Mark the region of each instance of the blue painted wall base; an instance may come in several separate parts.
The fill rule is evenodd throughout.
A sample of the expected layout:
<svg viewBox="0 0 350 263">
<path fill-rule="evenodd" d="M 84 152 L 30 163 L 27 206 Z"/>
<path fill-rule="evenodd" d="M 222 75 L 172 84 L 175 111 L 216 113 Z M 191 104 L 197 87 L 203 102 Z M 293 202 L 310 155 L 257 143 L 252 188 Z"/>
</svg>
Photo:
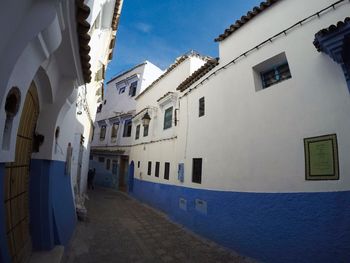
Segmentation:
<svg viewBox="0 0 350 263">
<path fill-rule="evenodd" d="M 182 224 L 193 231 L 217 242 L 242 254 L 265 262 L 298 263 L 303 262 L 307 263 L 330 262 L 350 262 L 350 191 L 340 192 L 310 193 L 253 193 L 216 191 L 195 189 L 162 184 L 158 184 L 135 179 L 132 196 L 153 206 L 167 213 L 171 219 Z"/>
<path fill-rule="evenodd" d="M 33 246 L 33 250 L 47 250 L 51 249 L 56 245 L 67 245 L 73 233 L 76 223 L 76 215 L 71 184 L 71 177 L 65 174 L 65 162 L 49 160 L 31 160 L 30 183 L 30 228 Z"/>
</svg>

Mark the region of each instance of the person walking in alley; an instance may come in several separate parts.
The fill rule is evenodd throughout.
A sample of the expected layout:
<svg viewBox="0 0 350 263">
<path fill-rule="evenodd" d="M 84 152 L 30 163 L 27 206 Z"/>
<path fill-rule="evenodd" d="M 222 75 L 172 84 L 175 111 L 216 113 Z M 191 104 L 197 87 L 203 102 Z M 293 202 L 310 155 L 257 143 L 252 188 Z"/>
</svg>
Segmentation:
<svg viewBox="0 0 350 263">
<path fill-rule="evenodd" d="M 94 179 L 96 171 L 95 167 L 94 169 L 89 169 L 88 176 L 88 189 L 92 189 L 93 191 L 94 187 Z"/>
</svg>

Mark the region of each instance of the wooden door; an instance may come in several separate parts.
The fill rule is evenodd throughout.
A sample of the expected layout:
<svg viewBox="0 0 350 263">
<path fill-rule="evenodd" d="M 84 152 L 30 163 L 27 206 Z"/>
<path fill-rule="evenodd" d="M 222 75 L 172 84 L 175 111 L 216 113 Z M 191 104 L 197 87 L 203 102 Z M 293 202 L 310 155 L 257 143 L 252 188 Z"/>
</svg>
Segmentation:
<svg viewBox="0 0 350 263">
<path fill-rule="evenodd" d="M 13 263 L 18 263 L 27 262 L 30 257 L 32 249 L 30 233 L 29 232 L 29 169 L 33 143 L 33 137 L 39 110 L 38 95 L 33 82 L 26 96 L 24 106 L 21 117 L 16 140 L 16 146 L 15 161 L 5 165 L 5 199 L 7 233 L 7 237 L 10 255 Z"/>
</svg>

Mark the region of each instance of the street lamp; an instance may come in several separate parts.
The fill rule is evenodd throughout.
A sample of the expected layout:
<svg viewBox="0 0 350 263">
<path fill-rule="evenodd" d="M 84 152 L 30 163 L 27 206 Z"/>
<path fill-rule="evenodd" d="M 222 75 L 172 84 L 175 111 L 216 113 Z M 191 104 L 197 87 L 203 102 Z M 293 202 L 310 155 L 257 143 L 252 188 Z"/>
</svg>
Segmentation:
<svg viewBox="0 0 350 263">
<path fill-rule="evenodd" d="M 150 116 L 147 111 L 144 116 L 143 116 L 141 120 L 142 120 L 142 123 L 144 127 L 149 126 L 149 125 L 151 118 Z"/>
</svg>

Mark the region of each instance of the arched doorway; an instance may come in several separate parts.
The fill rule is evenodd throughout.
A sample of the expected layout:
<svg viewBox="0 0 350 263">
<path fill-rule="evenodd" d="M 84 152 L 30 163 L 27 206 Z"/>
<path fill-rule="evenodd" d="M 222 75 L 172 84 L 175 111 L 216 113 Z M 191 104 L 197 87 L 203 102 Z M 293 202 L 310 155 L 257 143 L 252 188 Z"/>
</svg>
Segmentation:
<svg viewBox="0 0 350 263">
<path fill-rule="evenodd" d="M 5 193 L 6 223 L 6 231 L 9 249 L 9 253 L 14 263 L 26 262 L 29 258 L 32 250 L 32 245 L 29 230 L 29 179 L 30 163 L 33 146 L 33 140 L 35 128 L 39 112 L 38 94 L 34 83 L 32 82 L 30 87 L 26 95 L 16 139 L 16 144 L 15 161 L 5 165 Z"/>
</svg>

